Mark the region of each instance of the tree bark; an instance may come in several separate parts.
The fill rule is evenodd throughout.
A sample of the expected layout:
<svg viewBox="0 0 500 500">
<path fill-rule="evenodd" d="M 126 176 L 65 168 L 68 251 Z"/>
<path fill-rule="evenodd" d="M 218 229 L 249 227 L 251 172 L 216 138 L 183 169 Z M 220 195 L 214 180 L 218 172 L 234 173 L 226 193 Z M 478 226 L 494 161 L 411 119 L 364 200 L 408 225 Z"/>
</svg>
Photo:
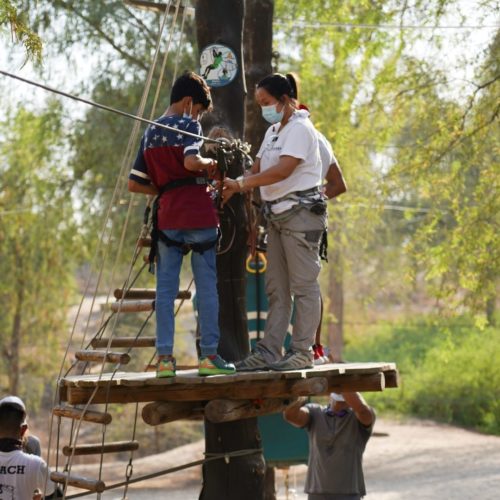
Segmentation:
<svg viewBox="0 0 500 500">
<path fill-rule="evenodd" d="M 260 107 L 256 104 L 254 96 L 257 83 L 266 76 L 272 73 L 272 24 L 274 5 L 274 0 L 246 0 L 246 7 L 244 27 L 244 45 L 245 71 L 247 86 L 245 140 L 252 145 L 251 155 L 255 157 L 268 125 L 262 117 Z"/>
<path fill-rule="evenodd" d="M 260 499 L 263 495 L 265 466 L 261 448 L 261 441 L 256 418 L 218 424 L 205 420 L 205 432 L 206 452 L 208 456 L 243 450 L 257 450 L 241 457 L 215 460 L 203 465 L 203 484 L 199 499 L 206 500 Z M 229 85 L 212 89 L 214 109 L 203 122 L 207 131 L 214 126 L 227 128 L 236 138 L 242 138 L 245 114 L 244 100 L 246 91 L 244 77 L 244 67 L 242 55 L 242 41 L 245 0 L 197 0 L 196 5 L 196 22 L 198 45 L 200 50 L 214 42 L 229 46 L 236 54 L 239 68 L 236 77 Z M 219 322 L 221 333 L 219 352 L 226 360 L 240 360 L 249 352 L 249 342 L 246 318 L 245 269 L 247 231 L 243 197 L 233 196 L 221 216 L 221 226 L 235 228 L 234 240 L 229 250 L 218 256 L 217 264 L 220 311 Z M 234 177 L 242 174 L 242 165 L 231 165 L 227 175 Z M 223 220 L 229 217 L 230 224 Z"/>
<path fill-rule="evenodd" d="M 265 482 L 265 488 L 263 500 L 276 500 L 275 472 L 275 467 L 268 466 L 266 467 Z"/>
</svg>

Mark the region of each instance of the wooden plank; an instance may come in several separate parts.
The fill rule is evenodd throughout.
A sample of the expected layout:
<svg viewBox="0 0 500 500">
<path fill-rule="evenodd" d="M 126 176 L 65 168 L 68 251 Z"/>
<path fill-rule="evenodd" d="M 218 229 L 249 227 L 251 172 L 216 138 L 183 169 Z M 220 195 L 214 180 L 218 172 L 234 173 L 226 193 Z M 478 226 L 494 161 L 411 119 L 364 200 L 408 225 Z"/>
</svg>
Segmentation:
<svg viewBox="0 0 500 500">
<path fill-rule="evenodd" d="M 91 341 L 91 345 L 94 349 L 99 348 L 107 348 L 109 343 L 109 348 L 148 348 L 155 347 L 156 337 L 148 336 L 136 338 L 137 337 L 115 337 L 111 339 L 107 338 L 94 339 Z"/>
<path fill-rule="evenodd" d="M 154 371 L 140 372 L 126 372 L 122 371 L 116 372 L 113 378 L 113 383 L 121 385 L 168 385 L 176 383 L 185 384 L 222 384 L 246 381 L 280 380 L 289 377 L 293 379 L 320 377 L 328 377 L 340 375 L 346 370 L 354 374 L 360 375 L 374 373 L 374 367 L 372 363 L 354 363 L 350 364 L 336 364 L 322 365 L 309 370 L 299 370 L 286 372 L 270 371 L 248 372 L 238 372 L 232 375 L 223 375 L 200 377 L 196 368 L 185 370 L 177 370 L 177 377 L 157 379 Z M 78 385 L 78 381 L 83 380 L 90 382 L 97 379 L 108 380 L 111 374 L 104 373 L 100 378 L 98 374 L 67 376 L 60 382 L 64 385 Z M 379 372 L 385 370 L 393 374 L 398 373 L 393 363 L 379 364 Z"/>
<path fill-rule="evenodd" d="M 54 415 L 67 418 L 76 419 L 81 419 L 88 422 L 98 423 L 106 425 L 111 423 L 112 419 L 112 415 L 108 413 L 98 412 L 89 410 L 85 411 L 82 409 L 65 406 L 55 406 L 52 411 Z"/>
<path fill-rule="evenodd" d="M 87 490 L 98 493 L 102 493 L 105 488 L 105 483 L 100 480 L 95 480 L 84 477 L 73 475 L 69 476 L 67 473 L 55 471 L 50 474 L 51 481 L 62 484 L 66 483 L 70 486 Z"/>
<path fill-rule="evenodd" d="M 134 440 L 135 441 L 121 441 L 102 444 L 103 443 L 93 444 L 85 444 L 74 446 L 64 446 L 62 451 L 65 456 L 78 455 L 89 455 L 105 453 L 111 453 L 133 451 L 137 450 L 139 447 L 139 442 Z"/>
</svg>

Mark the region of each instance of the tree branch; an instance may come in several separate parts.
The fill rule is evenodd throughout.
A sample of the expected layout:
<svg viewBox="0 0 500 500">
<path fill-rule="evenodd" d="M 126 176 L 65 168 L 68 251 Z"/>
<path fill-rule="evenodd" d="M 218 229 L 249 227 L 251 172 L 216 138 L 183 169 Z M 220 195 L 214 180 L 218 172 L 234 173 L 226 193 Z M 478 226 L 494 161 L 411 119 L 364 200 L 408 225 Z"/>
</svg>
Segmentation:
<svg viewBox="0 0 500 500">
<path fill-rule="evenodd" d="M 110 44 L 110 46 L 114 49 L 127 60 L 133 63 L 146 71 L 148 69 L 144 62 L 131 54 L 127 52 L 117 45 L 113 39 L 102 30 L 102 28 L 95 23 L 89 18 L 76 9 L 71 5 L 64 1 L 60 1 L 61 6 L 83 20 L 103 39 Z"/>
</svg>

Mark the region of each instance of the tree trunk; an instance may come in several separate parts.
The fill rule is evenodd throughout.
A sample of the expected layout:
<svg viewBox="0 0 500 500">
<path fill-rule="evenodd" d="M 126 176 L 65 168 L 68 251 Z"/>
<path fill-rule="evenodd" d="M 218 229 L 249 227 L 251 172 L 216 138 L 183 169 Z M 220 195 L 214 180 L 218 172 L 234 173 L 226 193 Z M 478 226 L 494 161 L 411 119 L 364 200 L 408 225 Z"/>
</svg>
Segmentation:
<svg viewBox="0 0 500 500">
<path fill-rule="evenodd" d="M 217 424 L 205 420 L 206 454 L 210 455 L 242 450 L 258 450 L 253 453 L 235 458 L 214 460 L 203 465 L 203 485 L 199 499 L 206 500 L 260 499 L 263 495 L 265 465 L 261 450 L 261 442 L 256 417 L 239 421 Z M 243 136 L 245 88 L 242 55 L 242 36 L 244 13 L 244 0 L 197 0 L 196 5 L 196 19 L 198 46 L 200 50 L 213 43 L 219 43 L 230 47 L 237 56 L 239 68 L 237 76 L 229 85 L 212 89 L 215 110 L 204 121 L 204 126 L 207 130 L 213 126 L 224 127 L 239 139 Z M 245 269 L 247 231 L 243 196 L 233 196 L 221 217 L 221 226 L 235 229 L 234 240 L 229 250 L 217 256 L 218 285 L 220 308 L 219 322 L 221 331 L 219 352 L 225 359 L 232 360 L 242 359 L 250 351 L 246 318 Z M 227 174 L 233 178 L 242 173 L 242 165 L 232 165 Z M 224 219 L 229 217 L 230 225 Z"/>
<path fill-rule="evenodd" d="M 276 500 L 275 472 L 275 467 L 268 466 L 266 467 L 265 482 L 265 487 L 263 500 Z"/>
<path fill-rule="evenodd" d="M 256 155 L 268 125 L 262 117 L 260 108 L 256 103 L 254 97 L 256 84 L 263 78 L 272 72 L 272 25 L 274 5 L 274 0 L 246 0 L 246 7 L 244 29 L 244 43 L 245 71 L 247 87 L 245 140 L 252 145 L 252 156 Z"/>
<path fill-rule="evenodd" d="M 333 244 L 329 251 L 329 261 L 328 274 L 329 278 L 328 285 L 328 295 L 329 299 L 328 316 L 335 319 L 328 319 L 328 344 L 334 362 L 342 361 L 344 344 L 343 337 L 344 309 L 343 272 L 343 263 L 341 254 L 340 231 L 341 222 L 339 214 L 335 214 L 336 218 L 330 224 L 331 227 L 330 231 L 333 235 Z"/>
<path fill-rule="evenodd" d="M 24 280 L 20 279 L 17 283 L 17 291 L 15 308 L 11 334 L 8 359 L 9 365 L 9 392 L 12 394 L 19 394 L 19 382 L 20 368 L 19 364 L 22 329 L 22 316 L 24 301 Z M 22 263 L 18 257 L 17 260 L 18 269 L 22 271 Z"/>
</svg>

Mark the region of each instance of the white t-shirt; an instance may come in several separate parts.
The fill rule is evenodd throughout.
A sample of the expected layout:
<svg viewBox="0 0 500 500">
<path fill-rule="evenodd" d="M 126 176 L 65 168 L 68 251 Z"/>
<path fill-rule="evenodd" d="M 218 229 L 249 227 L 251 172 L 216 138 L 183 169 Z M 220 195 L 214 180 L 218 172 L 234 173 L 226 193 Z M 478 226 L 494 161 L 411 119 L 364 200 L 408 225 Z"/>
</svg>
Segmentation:
<svg viewBox="0 0 500 500">
<path fill-rule="evenodd" d="M 301 160 L 290 176 L 283 180 L 267 186 L 260 186 L 262 199 L 266 201 L 273 201 L 294 192 L 310 189 L 321 185 L 321 162 L 319 153 L 317 132 L 308 117 L 309 113 L 303 109 L 294 112 L 287 124 L 278 132 L 280 124 L 278 123 L 268 128 L 259 151 L 256 156 L 260 159 L 260 171 L 262 172 L 279 163 L 280 156 L 290 156 Z M 273 212 L 277 214 L 289 209 L 297 202 L 285 200 L 272 206 Z"/>
<path fill-rule="evenodd" d="M 34 492 L 37 488 L 43 492 L 45 485 L 47 470 L 47 466 L 43 459 L 37 456 L 27 454 L 20 450 L 16 450 L 9 452 L 0 452 L 0 500 L 32 500 Z M 47 483 L 46 495 L 52 494 L 55 488 L 53 482 L 49 479 Z"/>
<path fill-rule="evenodd" d="M 338 163 L 333 151 L 331 144 L 321 132 L 317 131 L 318 139 L 319 152 L 321 161 L 322 171 L 322 178 L 323 180 L 326 176 L 330 165 L 334 163 Z"/>
</svg>

